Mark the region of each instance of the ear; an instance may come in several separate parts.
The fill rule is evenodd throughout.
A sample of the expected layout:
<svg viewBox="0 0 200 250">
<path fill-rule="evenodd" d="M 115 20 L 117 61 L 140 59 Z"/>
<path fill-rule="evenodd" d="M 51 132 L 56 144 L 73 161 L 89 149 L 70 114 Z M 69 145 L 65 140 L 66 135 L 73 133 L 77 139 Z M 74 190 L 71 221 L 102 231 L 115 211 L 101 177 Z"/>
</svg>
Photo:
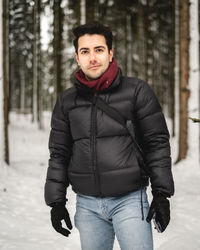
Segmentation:
<svg viewBox="0 0 200 250">
<path fill-rule="evenodd" d="M 109 62 L 112 62 L 113 56 L 113 50 L 112 48 L 109 52 L 109 58 L 110 56 Z"/>
<path fill-rule="evenodd" d="M 75 53 L 76 60 L 78 64 L 79 67 L 80 65 L 78 55 L 79 54 Z"/>
</svg>

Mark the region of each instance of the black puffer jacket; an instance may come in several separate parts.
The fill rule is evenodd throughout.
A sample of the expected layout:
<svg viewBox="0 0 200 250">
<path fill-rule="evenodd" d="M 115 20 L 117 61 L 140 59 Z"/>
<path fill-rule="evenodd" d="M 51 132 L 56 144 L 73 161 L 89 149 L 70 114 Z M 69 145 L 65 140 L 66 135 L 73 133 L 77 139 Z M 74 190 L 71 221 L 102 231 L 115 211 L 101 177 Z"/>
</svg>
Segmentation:
<svg viewBox="0 0 200 250">
<path fill-rule="evenodd" d="M 109 196 L 120 196 L 132 191 L 140 189 L 142 184 L 140 168 L 137 161 L 131 137 L 125 128 L 88 101 L 83 95 L 89 96 L 93 94 L 91 89 L 79 82 L 75 78 L 75 87 L 65 90 L 59 97 L 53 111 L 51 125 L 51 130 L 49 142 L 50 156 L 49 165 L 45 187 L 45 199 L 48 206 L 52 203 L 65 201 L 67 185 L 71 184 L 72 188 L 75 192 L 87 195 L 104 197 Z M 136 78 L 123 77 L 119 71 L 118 75 L 110 87 L 96 93 L 112 107 L 116 109 L 128 120 L 136 120 L 137 134 L 144 150 L 146 163 L 150 177 L 152 189 L 159 191 L 169 196 L 173 195 L 174 191 L 173 177 L 171 171 L 171 164 L 169 140 L 169 135 L 165 120 L 158 101 L 150 87 L 144 82 Z"/>
</svg>

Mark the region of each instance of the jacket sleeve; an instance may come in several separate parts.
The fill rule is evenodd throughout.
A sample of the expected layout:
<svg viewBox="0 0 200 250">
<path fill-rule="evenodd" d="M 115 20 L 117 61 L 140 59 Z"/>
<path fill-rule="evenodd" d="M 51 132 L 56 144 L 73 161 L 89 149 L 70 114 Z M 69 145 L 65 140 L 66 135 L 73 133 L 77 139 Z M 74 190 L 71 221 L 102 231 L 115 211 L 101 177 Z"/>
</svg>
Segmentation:
<svg viewBox="0 0 200 250">
<path fill-rule="evenodd" d="M 56 103 L 52 114 L 51 123 L 51 128 L 49 140 L 49 147 L 50 155 L 49 164 L 47 172 L 47 176 L 45 186 L 45 200 L 46 204 L 51 206 L 52 203 L 59 202 L 66 202 L 66 189 L 69 184 L 67 173 L 67 168 L 70 160 L 71 154 L 72 141 L 69 124 L 69 121 L 66 114 L 63 113 L 62 99 L 62 95 L 60 95 Z"/>
<path fill-rule="evenodd" d="M 164 116 L 160 105 L 156 96 L 153 91 L 147 83 L 142 81 L 138 83 L 136 94 L 135 105 L 135 110 L 137 125 L 139 132 L 141 138 L 142 146 L 145 156 L 145 160 L 148 172 L 149 172 L 152 191 L 156 191 L 160 192 L 169 197 L 174 194 L 174 183 L 172 174 L 171 169 L 171 157 L 169 139 L 169 134 Z"/>
</svg>

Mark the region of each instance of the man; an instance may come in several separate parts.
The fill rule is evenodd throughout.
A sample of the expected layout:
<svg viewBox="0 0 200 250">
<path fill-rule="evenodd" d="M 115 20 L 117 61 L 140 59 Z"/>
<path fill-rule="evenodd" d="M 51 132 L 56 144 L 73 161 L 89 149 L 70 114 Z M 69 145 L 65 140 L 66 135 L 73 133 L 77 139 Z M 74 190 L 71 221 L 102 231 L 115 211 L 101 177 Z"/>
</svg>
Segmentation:
<svg viewBox="0 0 200 250">
<path fill-rule="evenodd" d="M 93 22 L 78 27 L 73 30 L 74 36 L 75 56 L 80 69 L 75 75 L 74 80 L 75 86 L 64 91 L 59 97 L 53 111 L 49 143 L 50 157 L 45 188 L 45 198 L 47 205 L 52 207 L 51 214 L 52 226 L 61 234 L 68 236 L 72 227 L 71 221 L 66 206 L 66 188 L 71 184 L 73 189 L 77 194 L 75 224 L 80 234 L 81 246 L 83 250 L 112 250 L 115 234 L 122 250 L 149 250 L 153 249 L 152 231 L 150 221 L 154 217 L 161 231 L 165 231 L 170 219 L 169 198 L 174 192 L 174 187 L 171 166 L 169 135 L 162 111 L 157 99 L 148 84 L 136 78 L 124 77 L 119 69 L 116 61 L 113 57 L 112 40 L 112 33 L 109 28 L 97 22 Z M 130 133 L 125 127 L 107 114 L 100 108 L 96 106 L 96 101 L 100 98 L 126 119 L 133 122 L 137 139 L 144 152 L 145 163 L 146 169 L 142 169 L 137 156 L 137 150 Z M 153 199 L 149 210 L 146 192 L 146 187 L 148 183 L 143 177 L 144 171 L 150 177 Z M 68 229 L 62 227 L 61 222 L 64 218 Z"/>
</svg>

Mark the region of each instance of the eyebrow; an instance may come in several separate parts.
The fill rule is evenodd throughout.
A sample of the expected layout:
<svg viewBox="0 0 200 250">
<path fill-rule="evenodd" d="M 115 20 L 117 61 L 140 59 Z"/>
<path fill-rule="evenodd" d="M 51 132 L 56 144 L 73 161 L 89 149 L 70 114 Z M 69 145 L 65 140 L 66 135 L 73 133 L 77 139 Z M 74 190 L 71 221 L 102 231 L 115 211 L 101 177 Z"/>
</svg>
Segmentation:
<svg viewBox="0 0 200 250">
<path fill-rule="evenodd" d="M 105 50 L 105 46 L 99 45 L 101 46 L 97 46 L 93 48 L 95 49 L 104 48 Z M 89 50 L 89 48 L 83 48 L 85 47 L 81 48 L 80 47 L 79 51 L 85 50 Z"/>
</svg>

